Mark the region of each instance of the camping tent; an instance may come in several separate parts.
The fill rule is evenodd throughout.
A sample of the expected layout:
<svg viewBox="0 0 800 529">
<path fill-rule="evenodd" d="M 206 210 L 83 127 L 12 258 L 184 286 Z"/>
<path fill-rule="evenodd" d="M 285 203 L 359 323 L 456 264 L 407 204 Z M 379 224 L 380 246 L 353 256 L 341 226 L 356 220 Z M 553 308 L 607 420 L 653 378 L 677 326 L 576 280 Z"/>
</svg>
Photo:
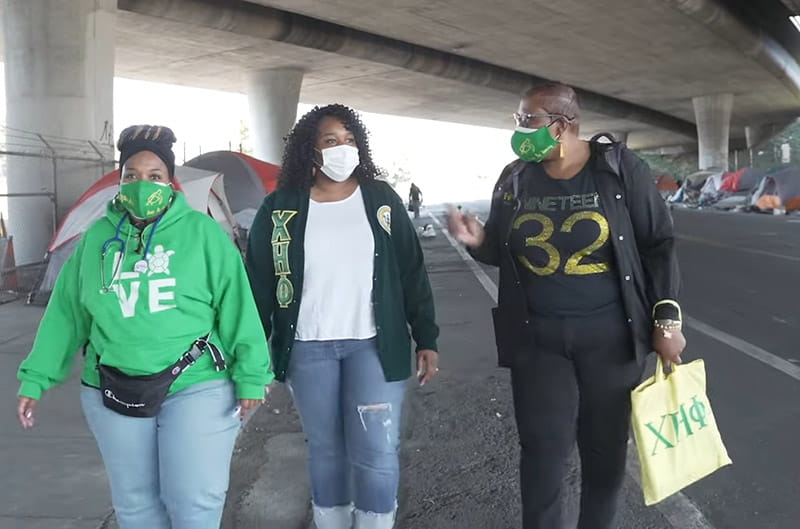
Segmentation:
<svg viewBox="0 0 800 529">
<path fill-rule="evenodd" d="M 76 247 L 81 235 L 95 221 L 104 215 L 108 203 L 116 195 L 120 178 L 118 169 L 105 175 L 91 186 L 78 200 L 61 222 L 48 248 L 46 259 L 47 264 L 44 273 L 37 286 L 29 296 L 28 302 L 42 305 L 46 304 L 61 268 Z M 188 204 L 195 209 L 209 214 L 219 223 L 232 239 L 236 238 L 236 224 L 226 198 L 223 177 L 219 173 L 180 166 L 175 167 L 175 187 L 184 193 Z"/>
<path fill-rule="evenodd" d="M 277 184 L 277 177 L 280 167 L 257 159 L 242 153 L 227 151 L 214 151 L 206 153 L 186 162 L 185 166 L 217 172 L 225 175 L 224 182 L 225 190 L 229 203 L 234 214 L 250 209 L 258 209 L 267 193 L 273 191 Z"/>
<path fill-rule="evenodd" d="M 721 190 L 724 172 L 716 172 L 710 175 L 709 175 L 701 189 L 700 196 L 700 200 L 710 200 L 717 196 Z"/>
<path fill-rule="evenodd" d="M 720 191 L 730 192 L 732 193 L 748 191 L 752 190 L 764 176 L 764 172 L 758 169 L 752 168 L 745 168 L 734 172 L 724 173 Z"/>
<path fill-rule="evenodd" d="M 691 189 L 695 189 L 699 191 L 704 185 L 710 176 L 717 174 L 713 171 L 702 170 L 704 171 L 698 171 L 687 176 L 685 180 L 687 187 Z"/>
<path fill-rule="evenodd" d="M 684 179 L 680 189 L 667 200 L 671 203 L 688 205 L 696 205 L 701 195 L 701 191 L 709 180 L 716 172 L 711 171 L 699 171 L 689 175 Z"/>
<path fill-rule="evenodd" d="M 800 168 L 790 166 L 765 175 L 752 195 L 750 205 L 762 211 L 767 211 L 780 208 L 790 211 L 800 210 Z"/>
<path fill-rule="evenodd" d="M 703 188 L 708 180 L 715 173 L 712 171 L 699 171 L 689 175 L 684 179 L 680 189 L 667 200 L 671 203 L 689 205 L 696 205 L 700 196 L 700 192 Z"/>
</svg>

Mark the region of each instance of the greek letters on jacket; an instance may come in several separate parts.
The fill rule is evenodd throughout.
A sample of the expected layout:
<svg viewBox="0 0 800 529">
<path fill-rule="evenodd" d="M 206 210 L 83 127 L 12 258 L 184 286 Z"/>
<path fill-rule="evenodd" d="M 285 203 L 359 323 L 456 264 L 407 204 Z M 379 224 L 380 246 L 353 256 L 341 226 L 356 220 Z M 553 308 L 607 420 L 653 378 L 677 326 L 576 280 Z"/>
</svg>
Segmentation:
<svg viewBox="0 0 800 529">
<path fill-rule="evenodd" d="M 275 274 L 278 278 L 276 288 L 276 300 L 280 308 L 288 308 L 294 299 L 295 291 L 291 278 L 291 271 L 289 259 L 289 249 L 292 239 L 288 227 L 289 222 L 298 214 L 297 210 L 282 210 L 272 212 L 273 229 L 271 239 Z"/>
</svg>

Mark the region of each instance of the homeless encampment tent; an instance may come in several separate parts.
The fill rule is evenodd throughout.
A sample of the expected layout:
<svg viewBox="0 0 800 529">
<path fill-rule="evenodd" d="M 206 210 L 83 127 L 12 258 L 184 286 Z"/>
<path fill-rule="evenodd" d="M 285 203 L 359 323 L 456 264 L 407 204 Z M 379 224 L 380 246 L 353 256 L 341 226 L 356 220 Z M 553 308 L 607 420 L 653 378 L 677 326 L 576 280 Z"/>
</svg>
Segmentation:
<svg viewBox="0 0 800 529">
<path fill-rule="evenodd" d="M 221 173 L 225 176 L 224 180 L 225 190 L 231 209 L 238 220 L 240 216 L 246 223 L 247 215 L 239 215 L 242 211 L 253 210 L 253 215 L 260 206 L 266 194 L 274 190 L 277 185 L 277 178 L 280 167 L 257 159 L 242 153 L 230 151 L 214 151 L 206 153 L 186 162 L 185 166 Z M 245 228 L 249 228 L 250 224 L 241 224 Z"/>
<path fill-rule="evenodd" d="M 734 172 L 729 172 L 724 174 L 722 184 L 719 190 L 731 193 L 735 193 L 749 191 L 756 187 L 765 174 L 763 170 L 747 167 Z"/>
<path fill-rule="evenodd" d="M 44 306 L 48 301 L 57 277 L 64 263 L 73 252 L 81 236 L 94 222 L 105 214 L 107 204 L 117 194 L 120 178 L 118 169 L 105 175 L 91 186 L 78 200 L 61 222 L 48 248 L 44 272 L 37 285 L 28 297 L 28 302 Z M 234 241 L 237 236 L 234 219 L 226 198 L 223 176 L 219 173 L 181 166 L 175 166 L 175 188 L 183 192 L 189 205 L 195 209 L 211 215 Z"/>
<path fill-rule="evenodd" d="M 687 176 L 684 180 L 679 190 L 667 200 L 671 203 L 689 206 L 696 205 L 700 197 L 701 193 L 709 178 L 716 173 L 712 171 L 698 171 Z"/>
<path fill-rule="evenodd" d="M 783 209 L 788 212 L 800 210 L 800 167 L 788 166 L 764 176 L 750 199 L 750 205 L 760 211 L 771 211 L 777 209 Z"/>
</svg>

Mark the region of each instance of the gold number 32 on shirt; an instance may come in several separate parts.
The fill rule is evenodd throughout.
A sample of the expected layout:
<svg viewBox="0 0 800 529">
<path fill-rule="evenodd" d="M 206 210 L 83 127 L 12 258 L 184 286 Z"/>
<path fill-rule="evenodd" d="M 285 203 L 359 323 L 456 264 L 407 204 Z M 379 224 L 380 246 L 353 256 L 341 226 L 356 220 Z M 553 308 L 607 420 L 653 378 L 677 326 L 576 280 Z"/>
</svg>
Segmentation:
<svg viewBox="0 0 800 529">
<path fill-rule="evenodd" d="M 574 253 L 568 258 L 564 267 L 565 275 L 587 275 L 607 272 L 610 268 L 608 263 L 581 264 L 582 260 L 603 246 L 609 238 L 609 226 L 606 218 L 596 211 L 581 211 L 569 216 L 562 225 L 560 231 L 569 233 L 579 221 L 593 221 L 599 225 L 600 232 L 596 240 L 588 246 Z M 544 266 L 535 266 L 524 256 L 517 257 L 523 265 L 534 273 L 540 276 L 547 276 L 556 272 L 561 263 L 561 257 L 557 249 L 549 241 L 553 234 L 555 229 L 553 222 L 549 217 L 538 213 L 531 213 L 520 216 L 515 222 L 513 228 L 517 229 L 526 222 L 535 221 L 542 225 L 542 230 L 540 234 L 534 237 L 527 237 L 524 244 L 528 247 L 537 247 L 546 252 L 549 258 L 548 263 Z"/>
</svg>

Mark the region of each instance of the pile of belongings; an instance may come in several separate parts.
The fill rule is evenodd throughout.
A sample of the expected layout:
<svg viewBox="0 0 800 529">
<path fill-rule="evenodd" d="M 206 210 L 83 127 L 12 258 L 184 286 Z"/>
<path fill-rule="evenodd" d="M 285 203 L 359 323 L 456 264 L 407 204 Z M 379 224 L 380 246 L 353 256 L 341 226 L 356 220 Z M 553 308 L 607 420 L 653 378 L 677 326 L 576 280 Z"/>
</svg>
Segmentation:
<svg viewBox="0 0 800 529">
<path fill-rule="evenodd" d="M 713 207 L 717 209 L 742 209 L 747 206 L 754 190 L 763 179 L 765 172 L 754 168 L 745 168 L 734 172 L 712 171 L 699 171 L 688 176 L 679 190 L 669 199 L 670 203 L 691 207 Z"/>
<path fill-rule="evenodd" d="M 417 233 L 420 238 L 435 238 L 436 234 L 432 224 L 424 224 L 426 225 L 417 227 Z"/>
</svg>

